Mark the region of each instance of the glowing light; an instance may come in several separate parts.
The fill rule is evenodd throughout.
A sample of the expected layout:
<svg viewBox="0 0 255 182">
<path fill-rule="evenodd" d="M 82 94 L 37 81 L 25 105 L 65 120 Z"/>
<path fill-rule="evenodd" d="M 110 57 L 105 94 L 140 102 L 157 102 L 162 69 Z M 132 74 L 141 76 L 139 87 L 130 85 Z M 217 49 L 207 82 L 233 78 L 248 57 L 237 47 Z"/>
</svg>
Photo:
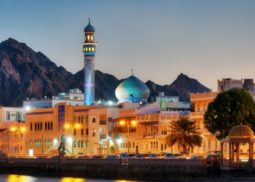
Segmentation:
<svg viewBox="0 0 255 182">
<path fill-rule="evenodd" d="M 25 127 L 21 127 L 20 130 L 21 132 L 25 132 L 26 130 L 26 128 Z"/>
<path fill-rule="evenodd" d="M 109 145 L 111 146 L 115 145 L 114 144 L 112 140 L 109 140 Z"/>
<path fill-rule="evenodd" d="M 120 126 L 124 126 L 125 125 L 125 121 L 123 120 L 122 120 L 119 122 Z"/>
<path fill-rule="evenodd" d="M 60 182 L 84 182 L 85 180 L 81 178 L 65 177 L 63 177 Z"/>
<path fill-rule="evenodd" d="M 29 106 L 25 106 L 25 111 L 27 111 L 27 112 L 31 110 L 31 107 Z"/>
<path fill-rule="evenodd" d="M 67 142 L 68 144 L 72 144 L 73 140 L 72 137 L 67 137 Z"/>
<path fill-rule="evenodd" d="M 112 101 L 108 101 L 108 105 L 113 105 L 113 102 Z"/>
<path fill-rule="evenodd" d="M 64 126 L 65 129 L 68 129 L 70 126 L 67 122 Z"/>
<path fill-rule="evenodd" d="M 33 149 L 29 149 L 28 154 L 29 152 L 29 157 L 33 157 L 34 153 Z"/>
<path fill-rule="evenodd" d="M 53 146 L 57 146 L 58 143 L 58 139 L 56 138 L 54 139 L 53 140 Z"/>
<path fill-rule="evenodd" d="M 137 124 L 138 123 L 134 120 L 132 120 L 131 123 L 132 126 L 136 126 Z"/>
<path fill-rule="evenodd" d="M 76 129 L 79 129 L 80 128 L 80 124 L 76 123 L 75 126 Z"/>
<path fill-rule="evenodd" d="M 10 129 L 11 132 L 14 132 L 18 129 L 14 126 L 12 126 Z"/>
<path fill-rule="evenodd" d="M 122 143 L 122 139 L 120 138 L 116 140 L 119 145 Z"/>
</svg>

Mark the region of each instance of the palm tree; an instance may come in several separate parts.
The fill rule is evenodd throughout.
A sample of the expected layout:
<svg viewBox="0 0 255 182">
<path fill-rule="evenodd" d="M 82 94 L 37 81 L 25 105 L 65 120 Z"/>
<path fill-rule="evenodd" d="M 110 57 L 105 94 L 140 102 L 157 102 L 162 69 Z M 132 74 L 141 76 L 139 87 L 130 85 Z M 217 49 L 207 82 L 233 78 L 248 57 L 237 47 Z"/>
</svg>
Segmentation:
<svg viewBox="0 0 255 182">
<path fill-rule="evenodd" d="M 177 144 L 179 149 L 181 148 L 183 154 L 188 154 L 190 150 L 193 150 L 194 146 L 201 146 L 202 142 L 202 138 L 198 127 L 196 127 L 194 122 L 186 119 L 182 119 L 171 123 L 170 127 L 171 129 L 171 133 L 166 137 L 166 141 L 169 146 L 173 146 L 173 145 Z"/>
</svg>

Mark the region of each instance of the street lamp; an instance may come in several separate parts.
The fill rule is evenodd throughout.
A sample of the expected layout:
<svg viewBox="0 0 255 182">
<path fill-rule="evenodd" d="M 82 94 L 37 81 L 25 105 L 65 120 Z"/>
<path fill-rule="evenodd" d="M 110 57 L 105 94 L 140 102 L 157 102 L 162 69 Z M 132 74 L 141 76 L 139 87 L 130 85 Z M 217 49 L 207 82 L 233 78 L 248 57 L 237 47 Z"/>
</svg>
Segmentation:
<svg viewBox="0 0 255 182">
<path fill-rule="evenodd" d="M 71 136 L 67 137 L 67 142 L 70 146 L 71 144 L 71 154 L 73 154 L 73 150 L 75 138 L 74 133 L 74 129 L 78 129 L 82 126 L 78 123 L 73 124 L 67 123 L 65 123 L 64 128 L 67 130 L 71 129 Z"/>
<path fill-rule="evenodd" d="M 136 120 L 132 120 L 127 122 L 125 120 L 121 120 L 119 123 L 120 126 L 125 126 L 126 124 L 127 128 L 128 135 L 130 132 L 130 125 L 132 127 L 136 127 L 137 125 L 137 121 Z M 129 154 L 130 146 L 131 144 L 129 140 L 129 136 L 127 137 L 128 139 L 128 143 L 127 141 L 128 148 L 128 152 Z"/>
</svg>

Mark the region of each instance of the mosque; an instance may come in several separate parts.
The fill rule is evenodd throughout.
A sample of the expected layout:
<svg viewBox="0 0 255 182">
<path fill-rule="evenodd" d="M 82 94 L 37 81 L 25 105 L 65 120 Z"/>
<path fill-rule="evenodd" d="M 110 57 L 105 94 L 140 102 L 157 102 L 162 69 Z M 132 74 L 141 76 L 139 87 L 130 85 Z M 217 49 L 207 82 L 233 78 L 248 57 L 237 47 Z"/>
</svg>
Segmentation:
<svg viewBox="0 0 255 182">
<path fill-rule="evenodd" d="M 219 151 L 221 147 L 220 142 L 210 133 L 205 129 L 203 117 L 209 103 L 215 98 L 218 93 L 213 92 L 197 94 L 191 94 L 190 98 L 190 102 L 180 102 L 179 97 L 173 96 L 166 96 L 162 92 L 155 98 L 155 102 L 149 103 L 150 90 L 142 81 L 133 74 L 121 82 L 116 88 L 115 93 L 118 103 L 112 103 L 98 104 L 95 100 L 95 73 L 94 73 L 96 49 L 97 43 L 95 40 L 95 28 L 91 25 L 90 20 L 88 24 L 84 29 L 84 41 L 83 45 L 84 65 L 84 94 L 78 89 L 72 89 L 67 93 L 63 93 L 50 99 L 40 100 L 26 100 L 23 104 L 24 108 L 16 108 L 4 107 L 0 108 L 0 152 L 5 153 L 10 156 L 48 156 L 57 155 L 58 149 L 62 138 L 65 138 L 64 142 L 67 155 L 72 155 L 76 156 L 85 155 L 102 155 L 119 154 L 124 152 L 135 153 L 153 153 L 157 154 L 169 152 L 170 153 L 179 153 L 179 146 L 168 146 L 166 142 L 166 138 L 170 133 L 169 127 L 172 122 L 182 119 L 188 119 L 194 121 L 197 127 L 199 127 L 203 140 L 202 146 L 193 148 L 192 154 L 205 154 L 211 151 Z M 194 111 L 190 110 L 190 105 L 194 105 Z"/>
</svg>

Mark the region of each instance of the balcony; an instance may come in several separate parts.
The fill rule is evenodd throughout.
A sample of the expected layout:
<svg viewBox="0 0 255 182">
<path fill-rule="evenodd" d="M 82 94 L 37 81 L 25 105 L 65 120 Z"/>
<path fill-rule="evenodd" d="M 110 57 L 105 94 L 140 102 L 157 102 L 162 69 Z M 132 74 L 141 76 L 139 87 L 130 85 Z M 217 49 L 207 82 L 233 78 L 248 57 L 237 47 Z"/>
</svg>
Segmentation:
<svg viewBox="0 0 255 182">
<path fill-rule="evenodd" d="M 128 132 L 128 128 L 126 127 L 114 127 L 113 130 L 114 133 L 127 133 Z"/>
<path fill-rule="evenodd" d="M 154 132 L 150 132 L 152 133 L 146 133 L 142 136 L 145 138 L 151 138 L 155 137 L 156 133 Z"/>
<path fill-rule="evenodd" d="M 105 134 L 101 134 L 100 136 L 100 140 L 108 138 L 107 137 L 107 135 Z"/>
</svg>

